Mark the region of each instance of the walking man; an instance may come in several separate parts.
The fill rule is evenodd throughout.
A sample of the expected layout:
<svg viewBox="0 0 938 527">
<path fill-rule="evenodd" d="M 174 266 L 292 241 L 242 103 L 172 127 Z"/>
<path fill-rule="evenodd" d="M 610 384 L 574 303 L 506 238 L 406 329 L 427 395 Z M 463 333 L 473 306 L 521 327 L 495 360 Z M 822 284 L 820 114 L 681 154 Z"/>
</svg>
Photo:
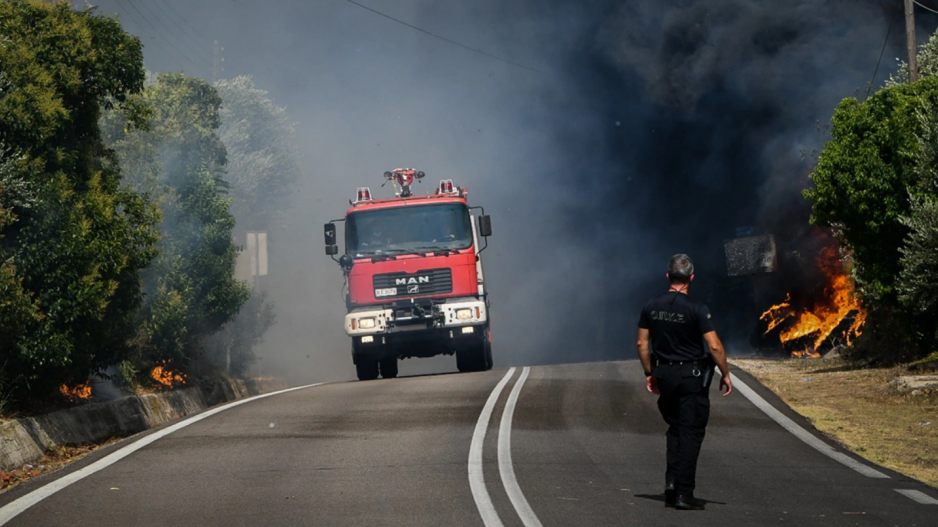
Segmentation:
<svg viewBox="0 0 938 527">
<path fill-rule="evenodd" d="M 696 465 L 709 416 L 709 390 L 716 363 L 722 374 L 720 387 L 724 397 L 733 391 L 723 346 L 714 329 L 709 310 L 706 305 L 690 298 L 687 293 L 694 278 L 694 266 L 687 254 L 677 254 L 670 259 L 667 276 L 671 286 L 668 292 L 647 302 L 640 316 L 637 347 L 640 361 L 644 369 L 648 391 L 659 396 L 658 408 L 669 428 L 667 432 L 667 462 L 665 494 L 666 505 L 683 510 L 703 510 L 705 502 L 694 497 Z M 704 340 L 709 348 L 709 354 L 704 346 Z"/>
</svg>

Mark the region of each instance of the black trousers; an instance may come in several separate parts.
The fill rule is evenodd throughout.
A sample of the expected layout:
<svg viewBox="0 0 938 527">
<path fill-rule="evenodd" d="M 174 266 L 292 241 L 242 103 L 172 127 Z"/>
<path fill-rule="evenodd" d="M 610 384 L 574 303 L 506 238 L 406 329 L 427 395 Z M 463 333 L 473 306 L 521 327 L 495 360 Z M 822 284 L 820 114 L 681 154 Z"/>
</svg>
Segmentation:
<svg viewBox="0 0 938 527">
<path fill-rule="evenodd" d="M 654 375 L 657 379 L 660 393 L 658 401 L 658 408 L 669 428 L 667 432 L 667 460 L 666 483 L 674 483 L 677 494 L 684 496 L 694 496 L 697 461 L 710 414 L 709 386 L 714 370 L 705 368 L 697 369 L 690 365 L 675 365 L 661 364 L 655 368 Z"/>
</svg>

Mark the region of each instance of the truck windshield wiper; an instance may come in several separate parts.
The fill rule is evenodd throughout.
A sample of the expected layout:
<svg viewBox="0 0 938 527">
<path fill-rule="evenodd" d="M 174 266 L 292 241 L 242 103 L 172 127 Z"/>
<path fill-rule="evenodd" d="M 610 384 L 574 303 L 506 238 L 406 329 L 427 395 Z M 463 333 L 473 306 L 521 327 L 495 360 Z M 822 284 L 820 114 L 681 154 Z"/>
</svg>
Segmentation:
<svg viewBox="0 0 938 527">
<path fill-rule="evenodd" d="M 426 253 L 411 249 L 388 249 L 385 253 L 392 253 L 400 255 L 403 254 L 422 256 Z"/>
<path fill-rule="evenodd" d="M 447 256 L 450 254 L 455 254 L 459 251 L 450 248 L 439 246 L 421 246 L 416 249 L 431 251 L 436 255 L 443 255 Z"/>
<path fill-rule="evenodd" d="M 392 260 L 397 258 L 393 255 L 375 252 L 361 252 L 355 254 L 355 258 L 370 258 L 374 262 L 387 260 L 391 259 Z"/>
</svg>

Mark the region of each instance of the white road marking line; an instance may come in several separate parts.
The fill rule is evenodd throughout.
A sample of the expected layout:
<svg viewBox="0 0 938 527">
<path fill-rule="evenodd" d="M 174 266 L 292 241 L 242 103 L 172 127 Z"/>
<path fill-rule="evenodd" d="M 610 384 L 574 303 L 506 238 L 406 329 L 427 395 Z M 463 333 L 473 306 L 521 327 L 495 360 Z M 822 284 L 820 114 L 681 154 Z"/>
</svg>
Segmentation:
<svg viewBox="0 0 938 527">
<path fill-rule="evenodd" d="M 491 393 L 478 419 L 471 441 L 468 463 L 468 474 L 471 492 L 478 510 L 486 527 L 504 527 L 493 504 L 485 486 L 483 474 L 483 446 L 490 419 L 498 399 L 505 386 L 517 368 L 511 367 Z"/>
<path fill-rule="evenodd" d="M 938 500 L 918 490 L 904 489 L 893 489 L 897 492 L 915 501 L 920 504 L 927 505 L 938 505 Z"/>
<path fill-rule="evenodd" d="M 317 383 L 254 396 L 208 410 L 158 432 L 146 436 L 77 471 L 73 472 L 35 490 L 0 508 L 0 526 L 4 525 L 35 504 L 72 484 L 109 466 L 152 443 L 174 432 L 221 412 L 252 401 L 288 392 L 321 385 L 325 383 Z"/>
<path fill-rule="evenodd" d="M 776 409 L 750 388 L 736 375 L 732 379 L 734 388 L 768 416 L 792 434 L 821 453 L 835 460 L 867 477 L 889 479 L 889 476 L 855 460 L 847 455 L 837 451 L 832 447 L 816 437 Z"/>
<path fill-rule="evenodd" d="M 501 480 L 511 502 L 525 527 L 542 527 L 541 523 L 526 499 L 517 481 L 512 463 L 511 450 L 511 430 L 514 410 L 522 388 L 530 372 L 530 367 L 524 367 L 510 394 L 502 415 L 498 436 L 498 463 Z"/>
</svg>

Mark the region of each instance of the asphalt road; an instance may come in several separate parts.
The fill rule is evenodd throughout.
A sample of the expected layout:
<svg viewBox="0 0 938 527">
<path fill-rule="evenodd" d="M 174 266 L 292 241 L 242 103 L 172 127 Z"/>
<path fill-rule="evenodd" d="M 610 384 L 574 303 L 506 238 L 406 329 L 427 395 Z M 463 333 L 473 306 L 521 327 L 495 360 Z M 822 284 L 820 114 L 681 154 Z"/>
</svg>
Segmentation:
<svg viewBox="0 0 938 527">
<path fill-rule="evenodd" d="M 5 524 L 11 526 L 269 526 L 316 525 L 481 526 L 485 517 L 489 526 L 698 525 L 938 525 L 938 505 L 915 501 L 938 498 L 937 490 L 861 460 L 862 465 L 885 477 L 869 477 L 810 446 L 777 423 L 739 392 L 723 400 L 713 390 L 711 419 L 699 464 L 697 496 L 708 500 L 706 511 L 677 511 L 663 507 L 664 426 L 635 361 L 512 369 L 473 374 L 452 374 L 322 385 L 270 396 L 221 411 L 180 428 L 32 504 Z M 165 426 L 101 450 L 66 469 L 29 482 L 0 496 L 0 526 L 14 507 L 84 473 L 123 448 L 169 430 Z M 798 425 L 811 428 L 747 375 L 737 372 L 750 388 Z M 490 409 L 491 419 L 479 418 Z"/>
</svg>

